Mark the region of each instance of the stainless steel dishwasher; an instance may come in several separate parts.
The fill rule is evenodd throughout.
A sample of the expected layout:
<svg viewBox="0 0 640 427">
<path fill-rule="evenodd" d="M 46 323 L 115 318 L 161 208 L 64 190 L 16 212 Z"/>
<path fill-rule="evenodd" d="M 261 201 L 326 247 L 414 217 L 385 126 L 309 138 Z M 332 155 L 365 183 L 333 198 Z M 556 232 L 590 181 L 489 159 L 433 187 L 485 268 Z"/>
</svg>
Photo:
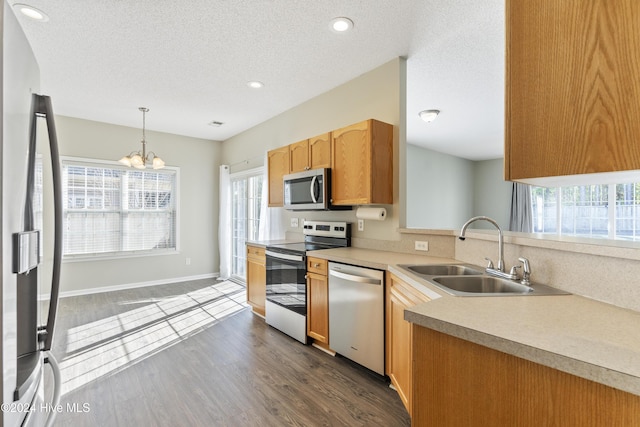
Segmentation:
<svg viewBox="0 0 640 427">
<path fill-rule="evenodd" d="M 329 346 L 338 353 L 358 363 L 379 374 L 384 376 L 384 275 L 383 271 L 329 262 Z"/>
</svg>

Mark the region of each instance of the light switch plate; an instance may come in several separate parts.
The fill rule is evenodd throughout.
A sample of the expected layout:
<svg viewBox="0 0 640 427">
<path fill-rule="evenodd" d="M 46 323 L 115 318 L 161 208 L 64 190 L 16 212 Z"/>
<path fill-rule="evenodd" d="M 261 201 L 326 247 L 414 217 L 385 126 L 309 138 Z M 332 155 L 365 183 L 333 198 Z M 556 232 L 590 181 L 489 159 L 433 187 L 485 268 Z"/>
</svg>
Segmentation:
<svg viewBox="0 0 640 427">
<path fill-rule="evenodd" d="M 298 226 L 298 218 L 291 218 L 291 227 L 293 228 L 297 228 Z"/>
</svg>

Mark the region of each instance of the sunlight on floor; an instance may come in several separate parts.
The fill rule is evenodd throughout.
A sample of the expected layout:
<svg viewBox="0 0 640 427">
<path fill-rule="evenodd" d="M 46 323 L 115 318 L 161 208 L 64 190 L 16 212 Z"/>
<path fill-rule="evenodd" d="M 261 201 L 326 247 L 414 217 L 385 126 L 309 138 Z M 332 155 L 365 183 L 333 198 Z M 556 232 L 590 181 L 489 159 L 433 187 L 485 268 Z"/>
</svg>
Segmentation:
<svg viewBox="0 0 640 427">
<path fill-rule="evenodd" d="M 68 342 L 65 356 L 60 365 L 63 380 L 62 391 L 63 395 L 99 378 L 121 371 L 128 366 L 165 349 L 247 307 L 246 303 L 245 288 L 233 282 L 225 281 L 186 294 L 158 299 L 128 301 L 121 304 L 146 304 L 145 306 L 87 324 L 72 328 L 67 333 Z"/>
</svg>

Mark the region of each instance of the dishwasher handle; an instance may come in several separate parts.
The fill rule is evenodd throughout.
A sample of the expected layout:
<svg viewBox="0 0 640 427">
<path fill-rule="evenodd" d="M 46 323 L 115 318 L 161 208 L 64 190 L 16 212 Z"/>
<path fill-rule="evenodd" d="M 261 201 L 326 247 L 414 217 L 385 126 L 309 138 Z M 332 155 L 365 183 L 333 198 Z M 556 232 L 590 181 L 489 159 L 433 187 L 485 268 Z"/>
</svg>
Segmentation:
<svg viewBox="0 0 640 427">
<path fill-rule="evenodd" d="M 382 280 L 378 279 L 366 277 L 350 274 L 345 273 L 335 270 L 329 270 L 329 275 L 338 278 L 353 282 L 363 283 L 367 284 L 378 285 L 382 285 Z"/>
</svg>

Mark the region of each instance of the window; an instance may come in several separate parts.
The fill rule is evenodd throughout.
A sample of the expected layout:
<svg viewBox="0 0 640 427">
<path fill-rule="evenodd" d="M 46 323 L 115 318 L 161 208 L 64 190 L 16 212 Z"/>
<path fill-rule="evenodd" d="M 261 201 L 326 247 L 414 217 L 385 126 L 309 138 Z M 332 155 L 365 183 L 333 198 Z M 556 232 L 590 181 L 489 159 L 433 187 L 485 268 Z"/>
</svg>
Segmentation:
<svg viewBox="0 0 640 427">
<path fill-rule="evenodd" d="M 121 167 L 109 162 L 85 161 L 63 159 L 62 163 L 64 234 L 63 253 L 64 257 L 97 256 L 119 256 L 137 253 L 151 253 L 177 250 L 177 194 L 178 168 L 165 168 L 161 170 L 140 170 Z"/>
<path fill-rule="evenodd" d="M 232 207 L 231 213 L 232 231 L 232 252 L 231 275 L 246 280 L 246 253 L 245 240 L 258 240 L 258 234 L 262 199 L 263 169 L 259 168 L 243 173 L 231 176 L 230 183 L 231 187 Z"/>
<path fill-rule="evenodd" d="M 533 232 L 550 233 L 564 235 L 595 237 L 628 240 L 640 240 L 640 183 L 609 184 L 552 188 L 532 187 Z"/>
</svg>

